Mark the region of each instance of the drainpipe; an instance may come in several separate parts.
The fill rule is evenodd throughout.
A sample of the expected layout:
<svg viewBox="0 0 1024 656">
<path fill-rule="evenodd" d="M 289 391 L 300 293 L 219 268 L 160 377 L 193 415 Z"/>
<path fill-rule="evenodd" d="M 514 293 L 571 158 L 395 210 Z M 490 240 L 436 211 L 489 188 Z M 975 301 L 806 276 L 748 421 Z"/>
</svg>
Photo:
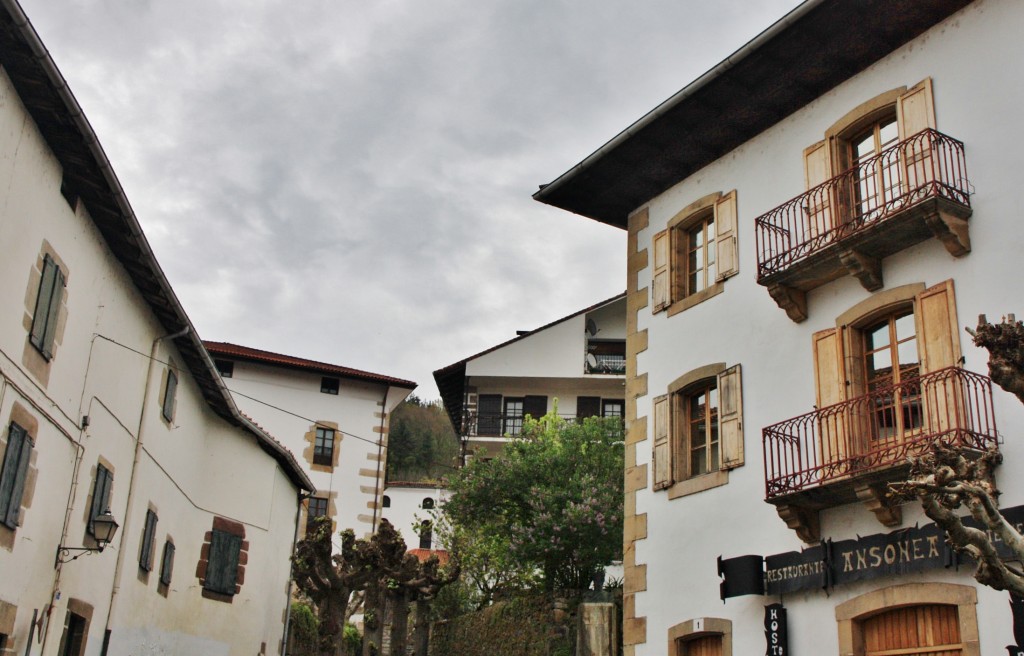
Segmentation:
<svg viewBox="0 0 1024 656">
<path fill-rule="evenodd" d="M 154 371 L 157 363 L 156 354 L 160 342 L 167 340 L 172 340 L 185 335 L 190 331 L 190 326 L 186 325 L 183 329 L 175 333 L 162 336 L 153 340 L 149 360 L 138 427 L 136 434 L 136 444 L 134 457 L 130 475 L 128 494 L 123 521 L 117 548 L 117 560 L 106 621 L 105 631 L 109 633 L 112 629 L 112 622 L 123 571 L 125 558 L 124 541 L 131 528 L 131 510 L 134 501 L 137 473 L 143 450 L 144 425 L 150 397 L 149 390 Z"/>
<path fill-rule="evenodd" d="M 310 495 L 304 495 L 300 490 L 297 495 L 297 502 L 295 518 L 295 524 L 291 552 L 292 558 L 289 570 L 289 577 L 287 589 L 286 606 L 286 617 L 284 627 L 281 652 L 287 656 L 291 614 L 290 609 L 292 598 L 294 564 L 294 560 L 298 538 L 299 526 L 302 504 Z"/>
<path fill-rule="evenodd" d="M 375 486 L 375 495 L 372 524 L 372 532 L 375 533 L 377 529 L 378 511 L 383 494 L 383 489 L 381 480 L 382 476 L 383 456 L 382 458 L 385 434 L 384 430 L 387 414 L 387 400 L 390 389 L 390 386 L 386 386 L 382 401 L 382 406 L 379 437 L 378 440 L 378 451 L 376 479 Z"/>
</svg>

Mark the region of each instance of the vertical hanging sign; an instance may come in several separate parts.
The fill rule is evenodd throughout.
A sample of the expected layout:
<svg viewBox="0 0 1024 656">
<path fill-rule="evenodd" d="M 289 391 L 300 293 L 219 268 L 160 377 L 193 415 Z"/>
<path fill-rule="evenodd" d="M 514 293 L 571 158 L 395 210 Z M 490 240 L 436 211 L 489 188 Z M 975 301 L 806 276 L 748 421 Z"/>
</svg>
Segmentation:
<svg viewBox="0 0 1024 656">
<path fill-rule="evenodd" d="M 1024 656 L 1024 599 L 1010 592 L 1010 603 L 1013 622 L 1013 633 L 1016 645 L 1008 645 L 1007 648 L 1009 656 Z"/>
<path fill-rule="evenodd" d="M 788 631 L 786 615 L 786 610 L 781 603 L 766 606 L 764 620 L 766 643 L 766 656 L 788 656 Z"/>
</svg>

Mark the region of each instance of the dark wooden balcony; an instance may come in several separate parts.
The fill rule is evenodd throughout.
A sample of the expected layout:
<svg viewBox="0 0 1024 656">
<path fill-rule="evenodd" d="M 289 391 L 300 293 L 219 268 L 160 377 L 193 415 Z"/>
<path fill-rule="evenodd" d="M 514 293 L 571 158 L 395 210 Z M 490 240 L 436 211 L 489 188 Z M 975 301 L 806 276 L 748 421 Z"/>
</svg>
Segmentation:
<svg viewBox="0 0 1024 656">
<path fill-rule="evenodd" d="M 818 540 L 817 512 L 821 509 L 863 500 L 884 524 L 892 526 L 900 524 L 899 507 L 888 497 L 887 483 L 906 477 L 908 457 L 925 452 L 933 444 L 940 443 L 979 452 L 998 449 L 990 378 L 956 367 L 951 367 L 763 428 L 766 501 L 776 506 L 780 515 L 807 543 Z"/>
<path fill-rule="evenodd" d="M 971 251 L 967 221 L 972 212 L 963 143 L 929 128 L 885 150 L 756 219 L 756 246 L 758 257 L 758 280 L 793 321 L 803 321 L 807 317 L 806 292 L 848 274 L 856 276 L 867 290 L 874 291 L 882 286 L 881 261 L 886 257 L 932 237 L 938 238 L 952 255 L 959 257 Z"/>
</svg>

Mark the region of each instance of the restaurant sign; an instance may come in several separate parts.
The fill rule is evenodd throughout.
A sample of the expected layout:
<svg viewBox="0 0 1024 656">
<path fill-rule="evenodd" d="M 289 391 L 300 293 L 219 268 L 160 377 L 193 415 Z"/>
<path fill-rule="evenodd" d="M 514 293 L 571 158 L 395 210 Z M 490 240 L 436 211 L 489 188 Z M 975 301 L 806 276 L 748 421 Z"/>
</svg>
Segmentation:
<svg viewBox="0 0 1024 656">
<path fill-rule="evenodd" d="M 728 579 L 733 559 L 719 559 L 719 571 L 724 578 L 722 589 L 722 599 L 763 589 L 763 594 L 776 595 L 811 589 L 824 589 L 840 584 L 881 577 L 888 577 L 958 565 L 958 556 L 946 543 L 944 531 L 933 523 L 874 535 L 839 541 L 828 540 L 807 549 L 770 555 L 763 558 L 763 587 Z M 1024 531 L 1024 505 L 1002 511 L 1005 518 L 1019 530 Z M 998 537 L 989 533 L 1000 554 L 1010 556 L 1009 551 Z M 744 574 L 748 577 L 756 576 L 749 564 L 750 556 L 742 556 L 745 561 Z M 964 525 L 981 528 L 976 522 L 968 518 Z"/>
</svg>

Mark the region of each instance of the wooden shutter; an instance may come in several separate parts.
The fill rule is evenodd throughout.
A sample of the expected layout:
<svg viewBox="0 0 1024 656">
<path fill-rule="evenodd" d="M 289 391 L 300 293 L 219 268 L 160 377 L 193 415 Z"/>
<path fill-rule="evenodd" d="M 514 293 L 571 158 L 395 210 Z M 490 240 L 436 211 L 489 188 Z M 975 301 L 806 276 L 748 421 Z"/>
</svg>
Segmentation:
<svg viewBox="0 0 1024 656">
<path fill-rule="evenodd" d="M 214 529 L 212 533 L 207 570 L 204 587 L 212 591 L 229 595 L 234 595 L 237 578 L 237 571 L 242 541 L 242 537 Z"/>
<path fill-rule="evenodd" d="M 64 277 L 59 268 L 50 256 L 46 254 L 44 261 L 43 270 L 30 333 L 30 341 L 44 356 L 48 361 L 52 356 L 52 347 L 55 336 L 60 303 L 64 284 Z"/>
<path fill-rule="evenodd" d="M 714 215 L 716 235 L 716 257 L 717 271 L 716 280 L 721 281 L 738 273 L 737 212 L 737 206 L 736 191 L 734 190 L 717 200 L 714 207 Z"/>
<path fill-rule="evenodd" d="M 719 407 L 719 435 L 721 450 L 721 469 L 731 469 L 744 464 L 744 447 L 742 417 L 742 386 L 741 365 L 737 364 L 727 369 L 718 375 Z"/>
<path fill-rule="evenodd" d="M 528 396 L 524 398 L 523 412 L 524 416 L 529 415 L 536 419 L 543 417 L 547 412 L 547 396 Z"/>
<path fill-rule="evenodd" d="M 722 656 L 723 652 L 723 641 L 721 635 L 708 635 L 689 640 L 682 643 L 683 649 L 679 652 L 679 656 Z"/>
<path fill-rule="evenodd" d="M 948 280 L 923 291 L 915 297 L 915 316 L 917 332 L 917 339 L 922 376 L 958 364 L 961 356 L 953 280 Z M 945 432 L 955 428 L 966 419 L 963 409 L 963 391 L 956 378 L 933 379 L 921 390 L 925 409 L 926 432 L 933 433 Z"/>
<path fill-rule="evenodd" d="M 670 284 L 671 273 L 670 268 L 670 238 L 669 231 L 665 230 L 656 234 L 653 239 L 654 264 L 652 284 L 652 301 L 654 314 L 663 310 L 671 303 Z"/>
<path fill-rule="evenodd" d="M 176 390 L 178 380 L 174 369 L 168 369 L 162 409 L 162 414 L 165 420 L 169 422 L 173 421 Z"/>
<path fill-rule="evenodd" d="M 789 236 L 793 240 L 790 246 L 795 246 L 820 234 L 826 233 L 834 227 L 834 205 L 835 195 L 832 187 L 826 187 L 808 198 L 804 210 L 806 223 L 804 234 Z M 808 191 L 829 180 L 832 176 L 831 152 L 828 140 L 823 140 L 805 149 L 804 160 L 805 182 Z"/>
<path fill-rule="evenodd" d="M 139 562 L 140 568 L 147 572 L 152 569 L 153 555 L 153 544 L 157 522 L 157 515 L 151 510 L 147 510 L 145 521 L 143 538 L 139 558 Z"/>
<path fill-rule="evenodd" d="M 95 529 L 93 520 L 107 510 L 109 505 L 109 500 L 112 484 L 112 473 L 101 464 L 98 464 L 90 512 L 90 519 L 88 525 L 88 531 L 91 535 L 95 535 Z"/>
<path fill-rule="evenodd" d="M 169 541 L 165 543 L 162 558 L 160 576 L 160 582 L 165 585 L 169 585 L 172 578 L 175 550 L 175 545 Z"/>
<path fill-rule="evenodd" d="M 899 140 L 903 141 L 924 129 L 936 127 L 931 78 L 926 78 L 897 98 L 897 115 Z"/>
<path fill-rule="evenodd" d="M 897 115 L 899 139 L 905 141 L 927 128 L 936 128 L 931 79 L 927 78 L 897 98 Z M 932 151 L 929 139 L 916 139 L 900 151 L 902 181 L 904 192 L 912 194 L 917 190 L 928 194 L 927 186 L 935 179 Z"/>
<path fill-rule="evenodd" d="M 845 400 L 845 373 L 843 363 L 843 349 L 841 336 L 838 330 L 834 328 L 817 332 L 812 335 L 812 344 L 815 375 L 816 406 L 819 411 Z M 845 426 L 847 418 L 843 409 L 837 408 L 820 414 L 818 426 L 822 463 L 845 459 L 849 451 L 845 438 L 846 433 Z"/>
<path fill-rule="evenodd" d="M 672 458 L 671 441 L 669 437 L 669 395 L 662 395 L 653 400 L 653 424 L 654 433 L 653 456 L 653 490 L 660 490 L 669 487 L 672 483 Z"/>
<path fill-rule="evenodd" d="M 20 509 L 33 444 L 22 427 L 11 422 L 8 433 L 8 441 L 3 464 L 0 468 L 0 522 L 12 529 L 19 525 Z"/>
<path fill-rule="evenodd" d="M 917 324 L 917 338 L 921 363 L 921 373 L 926 374 L 957 364 L 961 356 L 953 280 L 950 279 L 925 290 L 915 297 L 915 317 Z"/>
<path fill-rule="evenodd" d="M 598 416 L 600 412 L 600 397 L 582 396 L 577 398 L 577 409 L 576 414 L 577 418 L 584 418 Z"/>
<path fill-rule="evenodd" d="M 956 656 L 963 654 L 957 606 L 930 604 L 893 609 L 871 617 L 860 623 L 865 656 L 901 654 L 912 656 L 923 654 L 930 656 Z"/>
<path fill-rule="evenodd" d="M 495 436 L 501 433 L 502 395 L 480 394 L 478 398 L 478 404 L 477 435 L 484 436 Z"/>
</svg>

